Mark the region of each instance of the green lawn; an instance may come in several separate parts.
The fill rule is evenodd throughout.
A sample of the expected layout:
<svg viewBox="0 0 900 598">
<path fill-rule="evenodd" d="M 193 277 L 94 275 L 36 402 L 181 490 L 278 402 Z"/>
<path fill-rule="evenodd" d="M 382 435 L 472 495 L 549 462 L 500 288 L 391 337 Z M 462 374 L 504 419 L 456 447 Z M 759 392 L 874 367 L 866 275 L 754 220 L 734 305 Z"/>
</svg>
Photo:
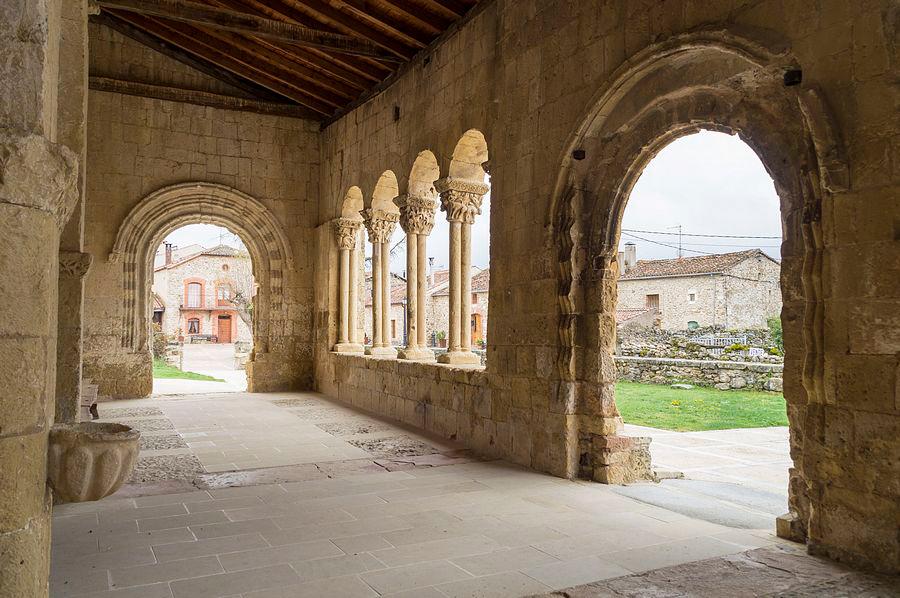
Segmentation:
<svg viewBox="0 0 900 598">
<path fill-rule="evenodd" d="M 616 386 L 616 402 L 623 420 L 627 423 L 676 431 L 695 431 L 758 427 L 787 426 L 786 404 L 782 394 L 772 392 L 731 390 L 725 391 L 701 387 L 695 387 L 689 390 L 673 389 L 668 386 L 626 382 L 618 382 Z"/>
<path fill-rule="evenodd" d="M 168 378 L 208 381 L 225 382 L 224 380 L 209 376 L 188 371 L 183 371 L 167 364 L 162 359 L 154 359 L 153 368 L 153 378 Z"/>
</svg>

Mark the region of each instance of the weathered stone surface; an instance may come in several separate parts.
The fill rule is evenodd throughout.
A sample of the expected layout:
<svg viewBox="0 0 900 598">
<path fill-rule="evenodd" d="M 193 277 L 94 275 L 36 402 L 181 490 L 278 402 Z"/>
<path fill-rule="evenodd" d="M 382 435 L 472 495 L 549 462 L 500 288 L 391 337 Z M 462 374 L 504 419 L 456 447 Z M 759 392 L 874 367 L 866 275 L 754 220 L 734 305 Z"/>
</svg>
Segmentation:
<svg viewBox="0 0 900 598">
<path fill-rule="evenodd" d="M 49 483 L 55 494 L 62 502 L 79 502 L 99 500 L 115 492 L 131 475 L 137 460 L 140 432 L 122 424 L 86 422 L 75 424 L 58 424 L 51 429 L 49 439 L 47 472 Z"/>
</svg>

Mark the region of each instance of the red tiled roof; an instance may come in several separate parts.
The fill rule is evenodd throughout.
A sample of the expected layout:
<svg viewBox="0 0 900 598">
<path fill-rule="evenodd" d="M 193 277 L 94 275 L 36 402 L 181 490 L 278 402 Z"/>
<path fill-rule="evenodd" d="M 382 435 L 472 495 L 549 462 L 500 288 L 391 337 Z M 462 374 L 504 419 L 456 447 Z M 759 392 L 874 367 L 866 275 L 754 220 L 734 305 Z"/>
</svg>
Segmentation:
<svg viewBox="0 0 900 598">
<path fill-rule="evenodd" d="M 406 280 L 392 272 L 391 277 L 392 281 L 391 290 L 391 304 L 401 304 L 406 298 Z M 371 273 L 366 273 L 365 306 L 372 306 L 372 277 Z"/>
<path fill-rule="evenodd" d="M 473 276 L 471 282 L 472 288 L 472 292 L 488 292 L 489 288 L 490 270 L 487 268 L 482 270 Z"/>
<path fill-rule="evenodd" d="M 647 312 L 647 308 L 617 308 L 615 313 L 616 325 L 621 324 L 639 316 Z"/>
<path fill-rule="evenodd" d="M 660 260 L 639 260 L 625 273 L 621 275 L 619 279 L 628 279 L 691 275 L 723 272 L 733 267 L 744 260 L 761 255 L 771 260 L 765 253 L 758 249 L 752 249 L 738 252 Z"/>
</svg>

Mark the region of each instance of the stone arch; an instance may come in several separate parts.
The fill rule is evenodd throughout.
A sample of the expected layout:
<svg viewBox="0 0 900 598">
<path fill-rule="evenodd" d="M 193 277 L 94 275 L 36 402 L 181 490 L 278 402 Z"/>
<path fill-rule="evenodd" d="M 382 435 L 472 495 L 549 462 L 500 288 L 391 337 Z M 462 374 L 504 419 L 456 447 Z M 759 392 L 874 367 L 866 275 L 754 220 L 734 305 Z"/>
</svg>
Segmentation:
<svg viewBox="0 0 900 598">
<path fill-rule="evenodd" d="M 394 214 L 399 214 L 399 208 L 394 204 L 393 199 L 399 195 L 399 187 L 397 178 L 393 171 L 386 169 L 380 176 L 375 186 L 370 202 L 370 207 L 374 210 L 382 210 L 387 213 Z"/>
<path fill-rule="evenodd" d="M 433 199 L 438 195 L 434 185 L 435 181 L 440 178 L 440 168 L 434 154 L 429 150 L 423 150 L 418 153 L 410 172 L 407 191 L 411 195 Z"/>
<path fill-rule="evenodd" d="M 254 342 L 253 359 L 267 352 L 280 341 L 272 336 L 282 327 L 277 324 L 286 318 L 284 294 L 286 272 L 293 270 L 290 245 L 274 215 L 259 201 L 237 190 L 220 184 L 193 182 L 164 187 L 144 198 L 130 212 L 120 227 L 109 258 L 110 262 L 122 264 L 124 289 L 121 346 L 134 353 L 149 353 L 152 268 L 153 253 L 168 233 L 185 225 L 201 223 L 219 225 L 237 233 L 248 247 L 258 288 L 254 311 L 253 332 Z M 254 389 L 250 370 L 250 390 Z"/>
<path fill-rule="evenodd" d="M 486 139 L 482 132 L 476 129 L 468 129 L 458 141 L 453 152 L 449 168 L 449 177 L 480 182 L 484 182 L 484 176 L 488 169 L 486 168 L 489 157 Z"/>
<path fill-rule="evenodd" d="M 340 217 L 355 220 L 362 220 L 361 212 L 364 208 L 364 200 L 362 190 L 357 186 L 352 186 L 347 191 L 341 204 L 341 208 Z"/>
<path fill-rule="evenodd" d="M 821 402 L 824 373 L 823 340 L 824 336 L 822 199 L 846 185 L 847 169 L 824 106 L 815 90 L 784 86 L 784 72 L 799 69 L 797 62 L 778 45 L 769 46 L 723 31 L 705 31 L 676 37 L 638 53 L 609 78 L 565 150 L 549 214 L 549 242 L 558 259 L 558 398 L 573 423 L 567 431 L 566 474 L 620 483 L 650 471 L 641 442 L 621 435 L 622 426 L 614 396 L 616 370 L 614 361 L 616 285 L 618 269 L 615 257 L 624 207 L 634 185 L 647 163 L 672 140 L 704 128 L 738 135 L 754 150 L 773 179 L 780 199 L 784 234 L 782 272 L 784 337 L 787 350 L 784 385 L 790 423 L 793 467 L 790 485 L 790 536 L 801 541 L 806 537 L 809 512 L 807 496 L 816 490 L 803 473 L 803 429 L 810 405 Z"/>
</svg>

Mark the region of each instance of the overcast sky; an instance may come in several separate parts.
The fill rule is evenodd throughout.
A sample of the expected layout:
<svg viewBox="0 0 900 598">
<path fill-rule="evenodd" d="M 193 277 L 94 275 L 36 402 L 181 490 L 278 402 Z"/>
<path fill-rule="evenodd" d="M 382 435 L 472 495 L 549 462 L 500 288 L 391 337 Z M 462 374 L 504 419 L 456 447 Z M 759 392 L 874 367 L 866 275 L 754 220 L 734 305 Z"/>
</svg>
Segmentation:
<svg viewBox="0 0 900 598">
<path fill-rule="evenodd" d="M 682 236 L 683 256 L 702 255 L 697 252 L 720 253 L 758 247 L 778 259 L 781 233 L 779 202 L 772 181 L 754 152 L 736 136 L 705 131 L 678 139 L 666 147 L 649 163 L 636 184 L 625 210 L 621 243 L 636 242 L 638 259 L 677 258 L 677 225 L 687 234 L 744 235 L 779 238 L 772 239 L 726 238 Z M 166 240 L 182 247 L 195 243 L 211 248 L 220 242 L 237 247 L 244 247 L 237 236 L 218 226 L 201 224 L 186 226 L 171 233 Z M 479 267 L 488 267 L 489 257 L 490 193 L 484 199 L 481 214 L 473 225 L 472 244 L 472 264 Z M 446 268 L 448 263 L 449 225 L 443 212 L 437 211 L 433 232 L 428 240 L 428 257 L 434 257 L 434 268 Z M 405 249 L 399 247 L 392 257 L 392 272 L 405 271 Z M 404 239 L 402 230 L 397 225 L 392 242 L 392 247 Z M 371 256 L 371 247 L 367 242 L 366 255 Z M 663 234 L 630 231 L 656 231 Z"/>
</svg>

